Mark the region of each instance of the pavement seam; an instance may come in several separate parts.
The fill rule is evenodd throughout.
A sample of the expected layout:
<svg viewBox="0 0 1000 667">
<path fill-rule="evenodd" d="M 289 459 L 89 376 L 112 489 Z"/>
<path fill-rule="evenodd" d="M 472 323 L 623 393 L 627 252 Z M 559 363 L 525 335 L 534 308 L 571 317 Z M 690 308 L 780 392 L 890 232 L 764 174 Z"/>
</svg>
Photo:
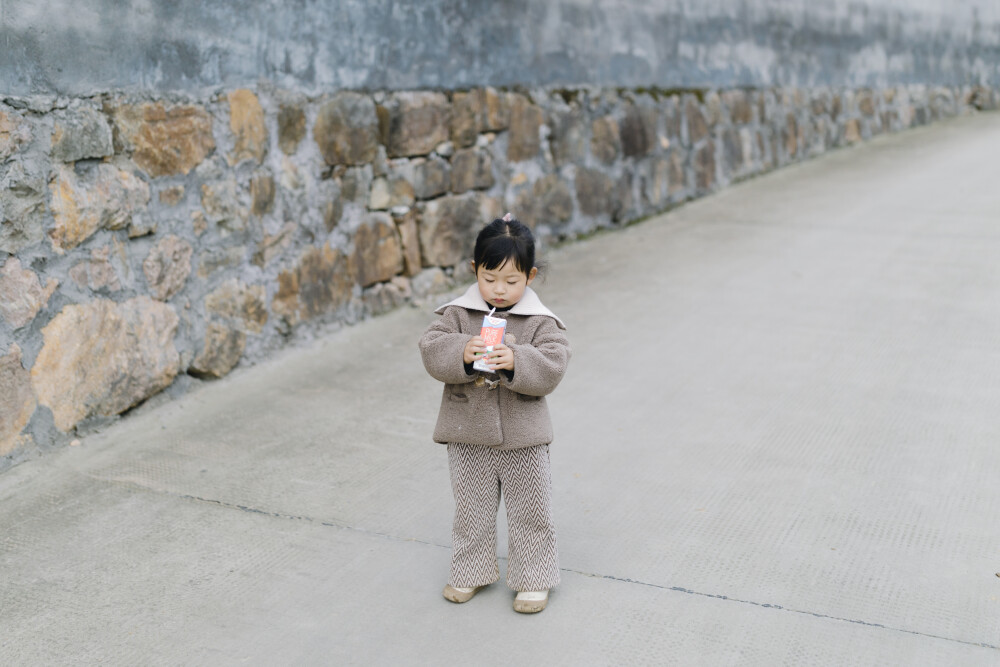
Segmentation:
<svg viewBox="0 0 1000 667">
<path fill-rule="evenodd" d="M 678 586 L 668 586 L 620 576 L 594 573 L 560 566 L 560 571 L 590 577 L 670 591 L 792 613 L 817 618 L 842 622 L 927 638 L 936 639 L 969 646 L 1000 650 L 1000 646 L 987 643 L 964 640 L 890 626 L 884 624 L 785 607 L 781 605 L 741 599 L 719 594 L 707 593 Z M 336 528 L 399 542 L 412 542 L 449 550 L 450 546 L 416 538 L 399 536 L 361 528 L 344 523 L 316 519 L 312 517 L 275 512 L 246 505 L 159 489 L 129 481 L 117 480 L 88 475 L 93 479 L 136 488 L 177 498 L 219 506 L 224 508 L 281 519 L 299 521 Z M 503 556 L 498 560 L 507 560 Z"/>
<path fill-rule="evenodd" d="M 843 622 L 923 637 L 937 639 L 970 646 L 979 647 L 995 650 L 1000 650 L 1000 646 L 982 642 L 977 642 L 964 640 L 890 626 L 883 624 L 841 617 L 815 612 L 785 607 L 777 604 L 759 602 L 730 597 L 725 595 L 701 592 L 678 586 L 667 586 L 639 580 L 611 575 L 605 575 L 567 568 L 560 568 L 560 570 L 594 578 L 599 578 L 665 590 L 678 592 L 691 595 L 715 599 L 810 616 L 817 618 Z"/>
</svg>

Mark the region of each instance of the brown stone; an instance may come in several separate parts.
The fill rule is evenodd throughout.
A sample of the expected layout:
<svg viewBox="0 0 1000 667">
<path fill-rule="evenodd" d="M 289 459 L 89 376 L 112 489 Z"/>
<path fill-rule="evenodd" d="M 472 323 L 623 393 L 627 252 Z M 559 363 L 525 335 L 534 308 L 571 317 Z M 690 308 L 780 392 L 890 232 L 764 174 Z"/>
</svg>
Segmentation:
<svg viewBox="0 0 1000 667">
<path fill-rule="evenodd" d="M 164 301 L 169 299 L 181 289 L 191 271 L 191 257 L 194 249 L 187 241 L 175 236 L 166 236 L 152 250 L 143 262 L 143 271 L 152 292 L 157 299 Z"/>
<path fill-rule="evenodd" d="M 108 157 L 114 153 L 111 129 L 105 116 L 94 108 L 82 107 L 69 111 L 64 111 L 55 115 L 51 140 L 51 156 L 54 161 L 73 162 L 83 159 Z"/>
<path fill-rule="evenodd" d="M 697 101 L 694 97 L 687 97 L 685 103 L 685 114 L 688 130 L 688 136 L 690 144 L 694 144 L 708 136 L 709 130 L 706 120 Z"/>
<path fill-rule="evenodd" d="M 422 209 L 419 222 L 420 245 L 424 259 L 429 266 L 453 266 L 471 259 L 475 238 L 481 226 L 479 203 L 473 192 L 460 195 L 443 197 L 427 202 Z"/>
<path fill-rule="evenodd" d="M 658 158 L 644 165 L 644 175 L 642 181 L 642 192 L 644 203 L 655 208 L 661 207 L 667 203 L 669 187 L 669 174 L 670 164 L 668 158 Z"/>
<path fill-rule="evenodd" d="M 238 363 L 246 347 L 246 333 L 215 322 L 207 324 L 204 343 L 202 351 L 192 362 L 188 369 L 189 373 L 198 377 L 209 378 L 221 378 L 230 372 Z"/>
<path fill-rule="evenodd" d="M 530 102 L 525 96 L 518 94 L 513 94 L 511 108 L 507 155 L 508 161 L 515 162 L 535 159 L 538 155 L 541 147 L 539 131 L 544 119 L 542 110 Z"/>
<path fill-rule="evenodd" d="M 679 150 L 671 150 L 668 156 L 669 169 L 668 170 L 668 195 L 673 198 L 687 190 L 687 180 L 685 170 L 685 155 Z"/>
<path fill-rule="evenodd" d="M 529 192 L 524 192 L 518 197 L 517 208 L 523 212 L 521 220 L 532 227 L 542 224 L 551 224 L 568 221 L 572 215 L 573 209 L 573 199 L 567 183 L 556 174 L 551 174 L 536 181 Z"/>
<path fill-rule="evenodd" d="M 842 100 L 840 94 L 835 94 L 832 98 L 830 108 L 830 115 L 833 120 L 837 120 L 842 110 Z"/>
<path fill-rule="evenodd" d="M 51 277 L 43 288 L 37 275 L 31 270 L 23 269 L 18 257 L 9 257 L 0 269 L 0 315 L 16 330 L 30 323 L 46 304 L 58 285 L 58 281 Z"/>
<path fill-rule="evenodd" d="M 238 266 L 245 261 L 247 250 L 244 246 L 233 246 L 229 247 L 215 248 L 199 253 L 197 261 L 198 265 L 197 276 L 203 279 L 221 269 Z"/>
<path fill-rule="evenodd" d="M 627 168 L 623 170 L 616 186 L 613 201 L 612 219 L 616 222 L 623 222 L 636 214 L 635 210 L 634 201 L 633 188 L 632 184 L 634 176 L 631 170 Z"/>
<path fill-rule="evenodd" d="M 406 276 L 412 277 L 420 273 L 422 267 L 419 234 L 416 211 L 410 208 L 404 215 L 394 216 L 397 228 L 400 235 L 404 265 L 404 272 Z"/>
<path fill-rule="evenodd" d="M 656 110 L 631 104 L 627 108 L 620 129 L 620 135 L 623 153 L 627 157 L 643 156 L 649 153 L 654 149 L 657 139 L 656 124 L 657 126 Z"/>
<path fill-rule="evenodd" d="M 611 164 L 616 160 L 621 148 L 621 143 L 617 121 L 610 115 L 593 120 L 591 128 L 591 152 L 597 160 L 605 164 Z"/>
<path fill-rule="evenodd" d="M 200 236 L 208 229 L 208 222 L 203 212 L 199 210 L 191 213 L 192 224 L 192 228 L 196 236 Z"/>
<path fill-rule="evenodd" d="M 552 133 L 550 143 L 553 159 L 557 165 L 570 163 L 579 164 L 584 161 L 586 152 L 585 129 L 583 114 L 578 108 L 569 110 L 554 112 L 551 117 Z"/>
<path fill-rule="evenodd" d="M 383 213 L 371 213 L 354 234 L 354 251 L 351 258 L 351 264 L 355 270 L 356 281 L 363 287 L 386 281 L 402 271 L 404 267 L 400 239 L 390 216 Z"/>
<path fill-rule="evenodd" d="M 229 178 L 225 180 L 202 184 L 202 205 L 207 220 L 212 223 L 220 225 L 232 231 L 242 230 L 245 226 L 247 212 L 240 208 L 237 197 L 237 186 L 234 178 Z"/>
<path fill-rule="evenodd" d="M 428 159 L 418 159 L 411 162 L 413 175 L 412 180 L 416 199 L 429 199 L 445 193 L 450 186 L 451 171 L 450 164 L 446 161 L 437 157 L 432 157 Z"/>
<path fill-rule="evenodd" d="M 452 158 L 451 163 L 451 191 L 458 194 L 474 189 L 483 189 L 492 187 L 495 181 L 493 174 L 491 157 L 488 152 L 474 148 L 458 150 Z"/>
<path fill-rule="evenodd" d="M 55 226 L 48 232 L 54 247 L 59 253 L 73 248 L 100 229 L 120 229 L 129 224 L 134 213 L 144 209 L 150 198 L 149 186 L 134 175 L 116 168 L 112 164 L 102 163 L 78 173 L 72 166 L 61 165 L 56 168 L 55 177 L 50 186 Z"/>
<path fill-rule="evenodd" d="M 42 331 L 44 343 L 31 370 L 32 384 L 39 403 L 50 408 L 56 426 L 65 433 L 89 415 L 111 416 L 122 412 L 169 386 L 179 370 L 180 359 L 173 342 L 179 319 L 171 306 L 142 296 L 120 303 L 100 299 L 88 304 L 66 306 Z"/>
<path fill-rule="evenodd" d="M 449 139 L 451 123 L 451 107 L 447 98 L 442 93 L 432 92 L 400 92 L 392 95 L 380 109 L 380 125 L 389 157 L 404 157 L 426 155 L 432 152 L 437 145 Z"/>
<path fill-rule="evenodd" d="M 257 97 L 252 91 L 245 89 L 239 89 L 229 93 L 228 98 L 230 110 L 230 128 L 235 137 L 235 145 L 228 159 L 230 165 L 234 165 L 245 160 L 251 160 L 261 163 L 266 155 L 268 147 L 268 134 L 264 112 Z"/>
<path fill-rule="evenodd" d="M 110 254 L 110 247 L 92 249 L 90 259 L 79 262 L 70 270 L 69 275 L 79 286 L 88 288 L 93 291 L 106 289 L 110 292 L 120 291 L 122 287 L 116 271 L 109 260 Z"/>
<path fill-rule="evenodd" d="M 323 216 L 325 229 L 330 233 L 338 225 L 343 215 L 343 202 L 339 194 L 336 194 L 323 205 Z"/>
<path fill-rule="evenodd" d="M 481 126 L 485 125 L 486 121 L 485 90 L 477 89 L 467 92 L 455 92 L 453 96 L 453 105 L 450 136 L 452 141 L 457 148 L 465 148 L 475 144 Z"/>
<path fill-rule="evenodd" d="M 116 141 L 120 141 L 123 149 L 133 150 L 133 159 L 140 169 L 153 177 L 188 173 L 214 151 L 215 143 L 212 131 L 212 116 L 202 108 L 189 105 L 166 107 L 161 103 L 144 103 L 137 105 L 122 105 L 112 109 L 116 132 Z"/>
<path fill-rule="evenodd" d="M 845 140 L 850 144 L 854 144 L 859 142 L 862 140 L 860 120 L 856 119 L 848 119 L 845 124 Z"/>
<path fill-rule="evenodd" d="M 374 179 L 369 196 L 368 208 L 372 210 L 386 210 L 398 206 L 410 206 L 415 202 L 414 189 L 408 180 L 395 173 L 387 177 L 381 177 Z"/>
<path fill-rule="evenodd" d="M 711 91 L 706 94 L 704 104 L 710 130 L 722 122 L 722 104 L 721 99 L 716 91 Z"/>
<path fill-rule="evenodd" d="M 600 171 L 581 167 L 576 170 L 576 193 L 581 213 L 590 216 L 602 216 L 610 214 L 612 207 L 611 197 L 614 190 L 614 184 L 613 180 Z"/>
<path fill-rule="evenodd" d="M 397 278 L 391 282 L 379 283 L 365 290 L 362 295 L 362 299 L 366 312 L 371 315 L 376 316 L 389 312 L 403 305 L 411 293 L 408 286 L 397 282 Z"/>
<path fill-rule="evenodd" d="M 22 116 L 13 111 L 0 109 L 0 162 L 5 161 L 22 147 L 31 141 L 32 136 L 31 127 Z"/>
<path fill-rule="evenodd" d="M 240 331 L 257 334 L 261 332 L 268 319 L 266 304 L 266 291 L 263 285 L 247 285 L 234 278 L 225 282 L 205 297 L 206 311 L 212 315 L 223 320 Z"/>
<path fill-rule="evenodd" d="M 262 216 L 272 211 L 274 206 L 275 192 L 275 185 L 273 176 L 268 172 L 262 171 L 254 174 L 251 179 L 250 189 L 251 199 L 251 214 L 258 216 Z"/>
<path fill-rule="evenodd" d="M 705 191 L 711 189 L 715 183 L 715 172 L 716 168 L 715 153 L 715 143 L 711 140 L 709 140 L 695 152 L 694 158 L 695 180 L 696 188 L 700 191 Z"/>
<path fill-rule="evenodd" d="M 21 349 L 16 343 L 12 343 L 7 354 L 0 357 L 0 456 L 8 453 L 18 446 L 21 432 L 29 422 L 37 404 L 31 384 L 31 376 L 23 367 L 21 357 Z"/>
<path fill-rule="evenodd" d="M 335 312 L 350 301 L 354 285 L 348 260 L 340 251 L 325 245 L 321 248 L 309 247 L 302 256 L 294 269 L 278 274 L 278 290 L 272 301 L 272 311 L 293 326 L 303 321 Z"/>
<path fill-rule="evenodd" d="M 293 222 L 288 222 L 274 235 L 265 235 L 264 239 L 257 247 L 257 249 L 252 259 L 252 263 L 260 267 L 265 267 L 278 255 L 291 244 L 297 225 Z M 332 231 L 332 227 L 328 227 L 328 231 Z"/>
<path fill-rule="evenodd" d="M 858 97 L 858 108 L 861 114 L 870 117 L 875 115 L 875 101 L 872 92 L 867 90 L 860 93 Z"/>
<path fill-rule="evenodd" d="M 379 141 L 379 124 L 374 103 L 369 96 L 351 92 L 341 92 L 320 107 L 313 132 L 314 137 L 327 164 L 332 165 L 359 165 L 372 162 L 375 158 Z"/>
<path fill-rule="evenodd" d="M 722 133 L 723 161 L 723 170 L 729 173 L 736 173 L 741 171 L 744 165 L 744 160 L 743 143 L 739 131 L 734 127 L 727 127 Z"/>
<path fill-rule="evenodd" d="M 795 158 L 799 147 L 798 136 L 798 123 L 794 114 L 788 113 L 786 116 L 786 122 L 782 132 L 785 154 L 790 158 Z"/>
<path fill-rule="evenodd" d="M 486 118 L 485 125 L 480 127 L 480 131 L 501 131 L 509 128 L 512 99 L 512 94 L 499 92 L 488 86 L 485 90 Z"/>
<path fill-rule="evenodd" d="M 287 155 L 294 155 L 306 133 L 306 115 L 300 106 L 281 104 L 278 115 L 278 134 L 279 148 Z"/>
<path fill-rule="evenodd" d="M 176 185 L 164 189 L 159 192 L 159 202 L 167 206 L 176 206 L 183 200 L 185 192 L 185 185 Z"/>
<path fill-rule="evenodd" d="M 741 90 L 731 90 L 725 92 L 723 96 L 723 100 L 728 108 L 731 120 L 734 124 L 741 125 L 745 125 L 751 123 L 753 119 L 752 105 L 746 92 Z"/>
<path fill-rule="evenodd" d="M 675 95 L 670 97 L 665 108 L 664 113 L 665 127 L 669 139 L 680 141 L 683 122 L 683 114 L 681 114 L 679 97 Z"/>
</svg>

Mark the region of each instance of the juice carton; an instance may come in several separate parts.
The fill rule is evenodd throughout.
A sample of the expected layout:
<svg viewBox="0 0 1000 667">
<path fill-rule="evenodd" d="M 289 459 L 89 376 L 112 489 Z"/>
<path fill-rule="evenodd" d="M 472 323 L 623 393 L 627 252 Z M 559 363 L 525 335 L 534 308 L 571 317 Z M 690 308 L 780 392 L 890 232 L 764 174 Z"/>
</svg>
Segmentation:
<svg viewBox="0 0 1000 667">
<path fill-rule="evenodd" d="M 492 352 L 495 346 L 503 342 L 506 325 L 506 320 L 502 318 L 493 317 L 486 315 L 483 320 L 480 336 L 485 342 L 487 352 Z M 481 357 L 473 363 L 473 368 L 476 370 L 495 373 L 497 371 L 489 369 L 483 357 Z"/>
</svg>

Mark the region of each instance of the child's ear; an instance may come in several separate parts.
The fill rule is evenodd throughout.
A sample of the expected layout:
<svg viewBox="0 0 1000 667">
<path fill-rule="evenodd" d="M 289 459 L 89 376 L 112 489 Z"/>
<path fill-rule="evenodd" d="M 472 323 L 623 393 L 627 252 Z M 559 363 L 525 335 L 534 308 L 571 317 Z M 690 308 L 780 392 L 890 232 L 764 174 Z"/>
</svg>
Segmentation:
<svg viewBox="0 0 1000 667">
<path fill-rule="evenodd" d="M 528 274 L 527 278 L 526 285 L 530 285 L 537 275 L 538 271 L 537 267 L 533 267 Z"/>
<path fill-rule="evenodd" d="M 475 260 L 470 260 L 470 269 L 475 276 L 476 273 L 476 267 Z"/>
</svg>

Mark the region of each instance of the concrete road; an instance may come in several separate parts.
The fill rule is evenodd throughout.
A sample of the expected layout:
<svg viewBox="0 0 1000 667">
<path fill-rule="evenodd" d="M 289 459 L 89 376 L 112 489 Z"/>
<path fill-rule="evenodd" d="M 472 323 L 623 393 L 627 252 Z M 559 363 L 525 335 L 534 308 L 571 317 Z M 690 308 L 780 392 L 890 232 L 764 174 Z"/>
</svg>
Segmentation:
<svg viewBox="0 0 1000 667">
<path fill-rule="evenodd" d="M 432 317 L 429 308 L 409 308 L 343 331 L 128 418 L 83 443 L 0 474 L 0 665 L 511 665 L 997 665 L 1000 659 L 1000 287 L 1000 114 L 967 118 L 890 137 L 753 180 L 641 224 L 553 251 L 541 296 L 567 322 L 575 353 L 568 375 L 551 400 L 556 432 L 552 455 L 563 580 L 542 615 L 514 614 L 511 593 L 498 583 L 463 606 L 439 596 L 448 571 L 451 501 L 444 449 L 430 441 L 440 388 L 422 369 L 415 342 Z"/>
</svg>

